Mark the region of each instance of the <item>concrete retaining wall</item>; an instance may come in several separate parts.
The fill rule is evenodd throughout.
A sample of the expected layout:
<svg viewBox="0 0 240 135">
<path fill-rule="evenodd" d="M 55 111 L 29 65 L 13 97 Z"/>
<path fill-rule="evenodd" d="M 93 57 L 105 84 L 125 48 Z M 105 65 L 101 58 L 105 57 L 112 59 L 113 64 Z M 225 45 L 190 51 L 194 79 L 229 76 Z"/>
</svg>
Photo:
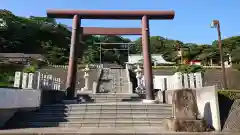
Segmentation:
<svg viewBox="0 0 240 135">
<path fill-rule="evenodd" d="M 0 88 L 0 127 L 1 127 L 20 109 L 24 110 L 25 109 L 35 109 L 40 106 L 40 100 L 41 92 L 36 90 L 25 90 L 10 88 Z"/>
<path fill-rule="evenodd" d="M 61 100 L 65 98 L 65 93 L 64 91 L 56 90 L 26 90 L 10 88 L 0 88 L 0 127 L 2 127 L 10 118 L 14 116 L 16 112 L 21 111 L 33 111 L 37 109 L 40 105 L 57 103 L 61 101 Z"/>
<path fill-rule="evenodd" d="M 39 107 L 40 103 L 40 101 L 41 91 L 37 90 L 28 90 L 16 89 L 4 88 L 0 88 L 0 109 L 5 109 L 22 108 L 26 108 Z"/>
</svg>

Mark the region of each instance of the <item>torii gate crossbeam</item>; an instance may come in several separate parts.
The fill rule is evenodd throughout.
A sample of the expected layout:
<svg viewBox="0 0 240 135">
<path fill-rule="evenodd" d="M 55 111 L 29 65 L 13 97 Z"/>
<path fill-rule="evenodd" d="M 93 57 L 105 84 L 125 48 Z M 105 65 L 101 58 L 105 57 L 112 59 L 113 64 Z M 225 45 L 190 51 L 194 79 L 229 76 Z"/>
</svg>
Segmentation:
<svg viewBox="0 0 240 135">
<path fill-rule="evenodd" d="M 112 10 L 114 11 L 108 10 L 47 10 L 47 13 L 48 17 L 59 18 L 73 18 L 72 35 L 71 40 L 71 44 L 69 60 L 68 73 L 66 86 L 67 92 L 68 97 L 70 98 L 74 97 L 75 93 L 76 74 L 77 68 L 77 49 L 79 41 L 79 39 L 83 33 L 83 29 L 81 29 L 80 22 L 81 24 L 81 19 L 122 19 L 120 20 L 127 19 L 141 19 L 142 21 L 142 27 L 141 31 L 142 37 L 142 48 L 144 60 L 144 73 L 146 92 L 146 100 L 144 101 L 150 102 L 154 101 L 153 81 L 152 70 L 151 59 L 151 55 L 149 49 L 149 19 L 161 20 L 172 19 L 173 19 L 175 14 L 173 10 L 167 11 L 124 11 Z"/>
</svg>

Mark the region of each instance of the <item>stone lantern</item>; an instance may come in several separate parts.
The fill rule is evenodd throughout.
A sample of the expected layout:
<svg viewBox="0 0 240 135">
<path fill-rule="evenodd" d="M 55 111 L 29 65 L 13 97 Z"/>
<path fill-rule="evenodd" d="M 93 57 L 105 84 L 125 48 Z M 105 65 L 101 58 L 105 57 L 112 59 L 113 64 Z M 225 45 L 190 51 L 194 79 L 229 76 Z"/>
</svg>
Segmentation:
<svg viewBox="0 0 240 135">
<path fill-rule="evenodd" d="M 85 84 L 84 88 L 80 89 L 83 91 L 90 89 L 89 88 L 89 72 L 90 70 L 88 65 L 86 65 L 86 67 L 81 71 L 84 71 L 84 74 Z"/>
</svg>

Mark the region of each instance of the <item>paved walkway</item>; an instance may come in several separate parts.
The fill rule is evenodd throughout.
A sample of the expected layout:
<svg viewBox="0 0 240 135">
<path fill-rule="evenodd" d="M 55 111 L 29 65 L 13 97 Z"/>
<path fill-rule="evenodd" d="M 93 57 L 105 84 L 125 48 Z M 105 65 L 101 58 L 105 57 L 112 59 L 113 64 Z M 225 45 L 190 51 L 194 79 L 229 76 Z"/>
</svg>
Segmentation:
<svg viewBox="0 0 240 135">
<path fill-rule="evenodd" d="M 20 129 L 0 130 L 0 135 L 28 135 L 32 134 L 37 135 L 35 134 L 48 135 L 121 135 L 119 134 L 124 135 L 122 134 L 128 135 L 132 135 L 136 134 L 141 135 L 186 135 L 239 135 L 240 133 L 218 132 L 202 132 L 196 133 L 198 132 L 193 133 L 187 132 L 165 132 L 160 128 L 148 128 L 144 127 L 140 128 L 141 127 L 135 128 L 59 128 L 53 127 L 55 128 L 32 128 Z"/>
</svg>

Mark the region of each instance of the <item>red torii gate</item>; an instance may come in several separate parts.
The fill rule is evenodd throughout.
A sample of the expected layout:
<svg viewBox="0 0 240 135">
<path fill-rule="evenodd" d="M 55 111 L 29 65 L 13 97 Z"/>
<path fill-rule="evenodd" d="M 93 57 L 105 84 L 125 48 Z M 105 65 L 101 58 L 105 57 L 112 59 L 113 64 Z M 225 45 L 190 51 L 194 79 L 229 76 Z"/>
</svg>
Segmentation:
<svg viewBox="0 0 240 135">
<path fill-rule="evenodd" d="M 47 10 L 47 16 L 54 18 L 65 18 L 69 19 L 73 18 L 72 34 L 69 61 L 68 72 L 66 86 L 67 92 L 67 96 L 70 98 L 74 97 L 75 93 L 76 74 L 77 70 L 77 44 L 81 44 L 83 43 L 78 41 L 80 41 L 83 34 L 109 35 L 142 35 L 142 46 L 144 61 L 144 74 L 146 90 L 146 100 L 152 101 L 154 100 L 153 83 L 152 71 L 151 60 L 151 55 L 149 49 L 149 20 L 160 20 L 173 19 L 175 14 L 173 10 L 167 11 L 129 11 L 107 10 Z M 142 28 L 108 28 L 80 27 L 81 19 L 109 19 L 132 20 L 142 20 Z"/>
</svg>

